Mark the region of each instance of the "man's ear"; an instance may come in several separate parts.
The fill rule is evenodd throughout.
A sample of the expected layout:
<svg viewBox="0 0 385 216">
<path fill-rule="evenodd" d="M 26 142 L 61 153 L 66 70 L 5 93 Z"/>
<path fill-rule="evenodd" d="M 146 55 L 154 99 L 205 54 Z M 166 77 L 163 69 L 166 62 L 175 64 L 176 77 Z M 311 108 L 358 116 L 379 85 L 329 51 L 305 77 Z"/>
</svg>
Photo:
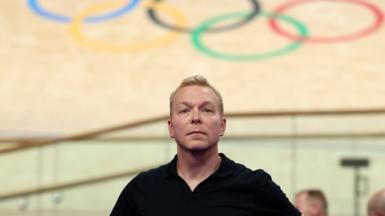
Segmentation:
<svg viewBox="0 0 385 216">
<path fill-rule="evenodd" d="M 225 132 L 226 128 L 226 125 L 227 121 L 225 117 L 222 117 L 221 122 L 221 130 L 220 128 L 221 131 L 220 136 L 223 136 Z"/>
<path fill-rule="evenodd" d="M 172 123 L 171 118 L 169 118 L 168 123 L 168 128 L 169 136 L 170 138 L 174 138 L 175 136 L 174 135 L 174 131 Z"/>
</svg>

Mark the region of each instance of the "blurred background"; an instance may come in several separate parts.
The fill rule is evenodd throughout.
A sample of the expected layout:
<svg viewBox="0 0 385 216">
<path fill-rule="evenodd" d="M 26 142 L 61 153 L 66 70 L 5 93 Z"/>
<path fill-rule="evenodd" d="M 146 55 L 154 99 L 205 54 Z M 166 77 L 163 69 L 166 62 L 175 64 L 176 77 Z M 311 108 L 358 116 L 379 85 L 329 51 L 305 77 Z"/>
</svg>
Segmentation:
<svg viewBox="0 0 385 216">
<path fill-rule="evenodd" d="M 196 74 L 204 75 L 222 93 L 229 128 L 220 143 L 220 151 L 253 169 L 265 169 L 291 200 L 297 191 L 310 188 L 318 188 L 325 192 L 329 202 L 329 216 L 366 215 L 366 203 L 371 194 L 384 186 L 385 148 L 385 74 L 384 67 L 385 33 L 383 22 L 385 2 L 378 0 L 253 0 L 156 0 L 117 0 L 50 1 L 46 0 L 1 0 L 0 8 L 0 215 L 108 215 L 122 189 L 138 172 L 169 162 L 175 153 L 175 144 L 167 135 L 168 100 L 170 94 L 185 77 Z"/>
</svg>

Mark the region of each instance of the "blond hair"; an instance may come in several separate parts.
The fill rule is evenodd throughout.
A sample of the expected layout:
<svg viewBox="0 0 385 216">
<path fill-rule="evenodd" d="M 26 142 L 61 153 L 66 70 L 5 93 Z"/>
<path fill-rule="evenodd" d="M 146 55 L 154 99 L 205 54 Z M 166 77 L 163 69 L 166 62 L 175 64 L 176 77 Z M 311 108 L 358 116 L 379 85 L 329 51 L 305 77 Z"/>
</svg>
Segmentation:
<svg viewBox="0 0 385 216">
<path fill-rule="evenodd" d="M 223 100 L 221 95 L 207 80 L 204 76 L 200 75 L 194 75 L 184 79 L 178 87 L 171 93 L 170 98 L 170 105 L 169 103 L 170 109 L 170 117 L 172 114 L 172 107 L 175 96 L 178 91 L 182 88 L 188 86 L 198 86 L 207 87 L 211 89 L 215 94 L 217 96 L 220 115 L 223 116 L 224 111 L 223 104 Z"/>
</svg>

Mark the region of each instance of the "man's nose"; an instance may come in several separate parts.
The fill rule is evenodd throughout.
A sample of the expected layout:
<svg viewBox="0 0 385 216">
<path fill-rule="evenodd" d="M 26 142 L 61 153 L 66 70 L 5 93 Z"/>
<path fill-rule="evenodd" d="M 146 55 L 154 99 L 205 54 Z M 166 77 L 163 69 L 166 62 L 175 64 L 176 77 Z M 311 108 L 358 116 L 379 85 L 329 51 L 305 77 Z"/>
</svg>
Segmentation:
<svg viewBox="0 0 385 216">
<path fill-rule="evenodd" d="M 192 113 L 192 117 L 191 122 L 192 124 L 196 124 L 201 123 L 200 113 L 198 109 L 193 109 Z"/>
</svg>

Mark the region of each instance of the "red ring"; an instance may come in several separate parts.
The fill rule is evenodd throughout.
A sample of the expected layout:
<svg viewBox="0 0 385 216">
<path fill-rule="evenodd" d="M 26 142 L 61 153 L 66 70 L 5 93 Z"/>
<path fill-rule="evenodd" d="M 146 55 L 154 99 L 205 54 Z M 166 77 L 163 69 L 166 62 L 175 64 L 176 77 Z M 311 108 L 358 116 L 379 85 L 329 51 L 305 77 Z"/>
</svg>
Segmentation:
<svg viewBox="0 0 385 216">
<path fill-rule="evenodd" d="M 380 8 L 375 5 L 365 1 L 361 0 L 295 0 L 279 6 L 273 11 L 278 15 L 293 6 L 304 3 L 309 3 L 312 1 L 339 1 L 361 5 L 371 11 L 375 17 L 373 24 L 368 27 L 353 34 L 339 36 L 333 37 L 304 37 L 297 35 L 289 33 L 285 31 L 279 27 L 278 22 L 274 17 L 270 18 L 269 23 L 270 27 L 277 33 L 288 38 L 299 41 L 319 43 L 326 43 L 339 42 L 351 40 L 358 39 L 362 37 L 371 33 L 379 28 L 383 22 L 383 14 Z"/>
</svg>

